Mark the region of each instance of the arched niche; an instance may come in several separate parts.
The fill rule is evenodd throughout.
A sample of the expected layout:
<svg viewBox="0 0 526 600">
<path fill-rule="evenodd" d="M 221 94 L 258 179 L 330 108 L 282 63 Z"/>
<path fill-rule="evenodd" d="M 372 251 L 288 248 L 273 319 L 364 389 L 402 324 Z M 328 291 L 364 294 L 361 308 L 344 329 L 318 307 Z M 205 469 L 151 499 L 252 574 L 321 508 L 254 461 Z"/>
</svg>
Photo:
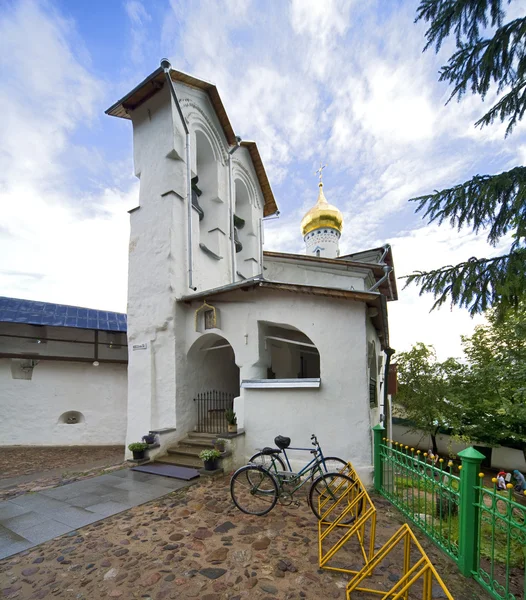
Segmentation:
<svg viewBox="0 0 526 600">
<path fill-rule="evenodd" d="M 77 424 L 84 423 L 85 419 L 84 415 L 80 412 L 76 411 L 68 411 L 61 414 L 58 420 L 58 424 L 76 425 Z"/>
<path fill-rule="evenodd" d="M 234 194 L 235 198 L 234 207 L 234 224 L 237 272 L 246 278 L 251 277 L 259 273 L 259 252 L 257 222 L 255 225 L 255 217 L 251 203 L 248 189 L 246 183 L 237 177 L 234 182 Z"/>
<path fill-rule="evenodd" d="M 200 242 L 208 250 L 219 257 L 221 244 L 219 236 L 225 236 L 227 232 L 227 206 L 220 198 L 220 173 L 221 163 L 214 151 L 212 143 L 206 133 L 200 129 L 195 130 L 195 165 L 196 171 L 192 179 L 192 203 L 199 215 Z"/>
</svg>

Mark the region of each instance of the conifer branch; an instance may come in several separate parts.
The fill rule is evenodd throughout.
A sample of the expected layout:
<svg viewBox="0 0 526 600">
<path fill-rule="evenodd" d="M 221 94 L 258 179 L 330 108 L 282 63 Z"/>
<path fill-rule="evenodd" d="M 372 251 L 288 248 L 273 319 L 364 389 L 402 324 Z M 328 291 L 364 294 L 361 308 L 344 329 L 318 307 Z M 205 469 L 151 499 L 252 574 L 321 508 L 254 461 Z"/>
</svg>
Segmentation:
<svg viewBox="0 0 526 600">
<path fill-rule="evenodd" d="M 416 212 L 424 211 L 423 218 L 429 218 L 429 222 L 437 221 L 440 225 L 444 220 L 449 220 L 450 225 L 458 229 L 468 225 L 476 234 L 481 229 L 489 228 L 487 240 L 494 247 L 504 235 L 513 231 L 516 242 L 526 239 L 526 167 L 516 167 L 512 170 L 495 175 L 477 175 L 468 181 L 451 188 L 418 197 L 411 200 L 419 203 Z"/>
<path fill-rule="evenodd" d="M 452 305 L 467 308 L 472 316 L 483 312 L 492 306 L 498 305 L 500 310 L 504 312 L 508 309 L 517 307 L 522 299 L 526 299 L 526 248 L 520 247 L 506 255 L 488 259 L 478 259 L 474 257 L 455 266 L 450 265 L 427 272 L 417 271 L 403 278 L 407 280 L 404 289 L 411 283 L 417 283 L 420 287 L 419 295 L 429 292 L 434 295 L 435 302 L 431 310 L 440 307 L 449 297 Z"/>
</svg>

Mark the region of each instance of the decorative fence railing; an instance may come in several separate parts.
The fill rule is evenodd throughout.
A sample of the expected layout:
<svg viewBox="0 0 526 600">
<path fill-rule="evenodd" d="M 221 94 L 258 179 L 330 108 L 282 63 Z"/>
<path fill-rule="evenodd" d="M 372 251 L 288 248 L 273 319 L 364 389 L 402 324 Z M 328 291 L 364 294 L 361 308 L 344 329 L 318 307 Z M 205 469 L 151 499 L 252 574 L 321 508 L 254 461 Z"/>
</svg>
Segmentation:
<svg viewBox="0 0 526 600">
<path fill-rule="evenodd" d="M 234 398 L 234 394 L 229 393 L 216 390 L 211 390 L 198 394 L 194 401 L 197 405 L 197 431 L 204 433 L 221 433 L 227 431 L 228 425 L 225 415 L 226 409 L 233 409 Z"/>
<path fill-rule="evenodd" d="M 385 429 L 377 425 L 374 429 L 375 439 L 374 457 L 375 465 L 375 489 L 393 503 L 403 514 L 423 531 L 445 552 L 455 561 L 464 575 L 473 577 L 497 600 L 526 600 L 526 496 L 514 498 L 515 491 L 510 483 L 506 491 L 497 491 L 495 479 L 490 487 L 485 487 L 483 475 L 480 470 L 484 456 L 473 448 L 468 448 L 459 453 L 460 465 L 441 459 L 435 463 L 428 460 L 427 454 L 383 437 Z M 519 502 L 524 498 L 525 504 Z"/>
</svg>

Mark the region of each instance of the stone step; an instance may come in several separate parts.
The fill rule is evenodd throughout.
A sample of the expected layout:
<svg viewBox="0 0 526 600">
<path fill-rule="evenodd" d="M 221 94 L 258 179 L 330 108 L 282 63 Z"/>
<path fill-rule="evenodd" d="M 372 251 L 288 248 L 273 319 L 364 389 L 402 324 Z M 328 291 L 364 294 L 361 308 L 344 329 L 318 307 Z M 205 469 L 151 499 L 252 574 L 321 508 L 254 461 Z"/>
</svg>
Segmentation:
<svg viewBox="0 0 526 600">
<path fill-rule="evenodd" d="M 167 449 L 168 454 L 179 454 L 183 455 L 188 456 L 198 457 L 199 453 L 203 450 L 203 447 L 197 446 L 189 446 L 181 444 L 177 444 L 176 446 L 173 446 Z M 208 448 L 212 448 L 209 445 Z"/>
<path fill-rule="evenodd" d="M 179 466 L 200 469 L 203 467 L 203 462 L 200 458 L 183 455 L 170 453 L 170 454 L 159 457 L 155 459 L 157 462 Z"/>
<path fill-rule="evenodd" d="M 201 448 L 201 449 L 206 448 L 213 448 L 213 442 L 215 438 L 196 438 L 198 437 L 192 438 L 188 437 L 183 439 L 179 443 L 186 446 L 193 446 Z"/>
<path fill-rule="evenodd" d="M 188 432 L 187 437 L 190 439 L 208 439 L 212 440 L 218 438 L 216 437 L 221 437 L 221 434 L 217 433 L 192 432 Z"/>
</svg>

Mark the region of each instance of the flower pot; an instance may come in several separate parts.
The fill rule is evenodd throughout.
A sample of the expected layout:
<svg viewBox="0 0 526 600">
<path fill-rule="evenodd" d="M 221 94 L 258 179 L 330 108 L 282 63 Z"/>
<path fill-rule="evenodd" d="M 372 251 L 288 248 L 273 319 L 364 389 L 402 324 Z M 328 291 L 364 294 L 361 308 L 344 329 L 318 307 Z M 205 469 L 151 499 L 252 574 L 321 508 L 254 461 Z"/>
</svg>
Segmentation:
<svg viewBox="0 0 526 600">
<path fill-rule="evenodd" d="M 155 442 L 155 435 L 147 435 L 142 437 L 142 439 L 144 443 L 150 444 L 154 444 Z"/>
<path fill-rule="evenodd" d="M 132 451 L 133 453 L 133 459 L 136 460 L 140 460 L 145 458 L 145 450 L 140 450 L 142 451 Z"/>
<path fill-rule="evenodd" d="M 221 453 L 225 452 L 225 444 L 223 443 L 216 443 L 215 442 L 214 447 L 217 451 Z"/>
<path fill-rule="evenodd" d="M 228 424 L 228 432 L 231 433 L 237 433 L 237 424 L 233 425 L 232 424 Z"/>
<path fill-rule="evenodd" d="M 211 460 L 207 460 L 203 461 L 205 470 L 209 471 L 213 471 L 217 469 L 218 468 L 217 459 L 213 459 Z"/>
</svg>

